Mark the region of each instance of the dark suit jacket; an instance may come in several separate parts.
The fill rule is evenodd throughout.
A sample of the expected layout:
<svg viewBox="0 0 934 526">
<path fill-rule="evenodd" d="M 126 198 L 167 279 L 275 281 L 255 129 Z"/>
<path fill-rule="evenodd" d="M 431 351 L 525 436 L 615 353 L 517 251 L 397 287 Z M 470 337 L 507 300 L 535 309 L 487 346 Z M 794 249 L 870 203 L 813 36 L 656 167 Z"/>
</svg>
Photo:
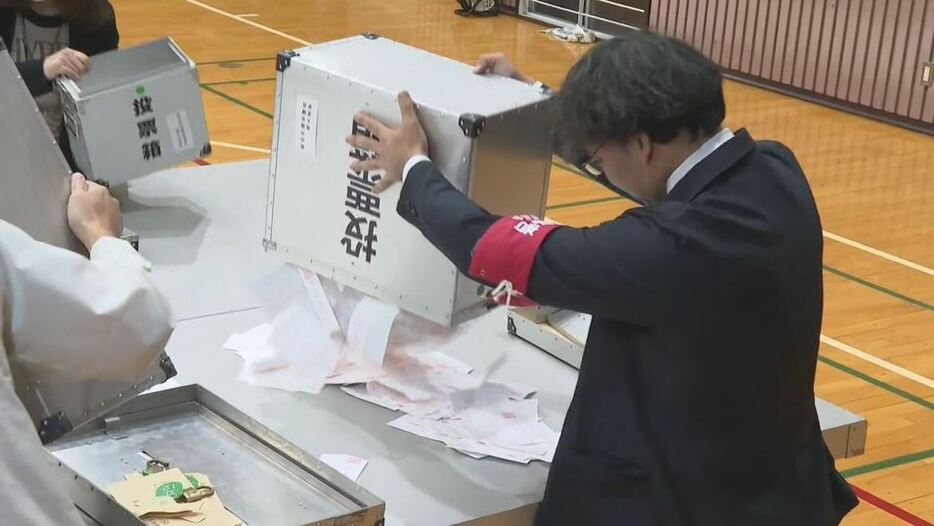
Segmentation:
<svg viewBox="0 0 934 526">
<path fill-rule="evenodd" d="M 415 166 L 404 183 L 397 210 L 465 273 L 492 286 L 506 278 L 538 303 L 592 313 L 593 320 L 573 401 L 569 409 L 538 518 L 538 525 L 602 525 L 821 526 L 837 524 L 857 501 L 835 469 L 818 425 L 813 389 L 822 313 L 822 230 L 810 188 L 792 152 L 776 142 L 755 142 L 743 130 L 688 172 L 665 201 L 628 211 L 613 221 L 591 228 L 528 227 L 528 220 L 491 216 L 450 185 L 430 162 Z"/>
</svg>

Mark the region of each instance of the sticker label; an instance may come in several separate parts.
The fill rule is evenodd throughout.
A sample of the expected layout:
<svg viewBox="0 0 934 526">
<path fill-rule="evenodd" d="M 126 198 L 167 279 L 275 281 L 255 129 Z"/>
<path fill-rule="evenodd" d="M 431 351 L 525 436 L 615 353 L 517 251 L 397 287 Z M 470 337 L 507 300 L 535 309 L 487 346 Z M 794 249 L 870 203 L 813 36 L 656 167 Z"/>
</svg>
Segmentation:
<svg viewBox="0 0 934 526">
<path fill-rule="evenodd" d="M 297 102 L 297 119 L 298 127 L 296 130 L 296 146 L 301 157 L 308 159 L 314 159 L 316 155 L 317 132 L 318 120 L 318 102 L 304 97 L 298 97 Z"/>
<path fill-rule="evenodd" d="M 194 144 L 190 124 L 186 110 L 183 109 L 176 112 L 170 113 L 166 116 L 167 127 L 175 153 L 181 153 L 193 149 Z"/>
</svg>

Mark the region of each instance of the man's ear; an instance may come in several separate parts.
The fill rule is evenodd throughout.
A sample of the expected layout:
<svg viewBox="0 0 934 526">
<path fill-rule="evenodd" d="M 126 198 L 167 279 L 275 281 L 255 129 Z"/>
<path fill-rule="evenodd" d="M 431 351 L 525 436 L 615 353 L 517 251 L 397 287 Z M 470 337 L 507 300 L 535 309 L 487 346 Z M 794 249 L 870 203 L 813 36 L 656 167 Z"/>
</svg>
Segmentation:
<svg viewBox="0 0 934 526">
<path fill-rule="evenodd" d="M 653 161 L 656 154 L 657 153 L 653 143 L 645 132 L 641 132 L 635 137 L 634 144 L 636 157 L 644 166 L 648 166 Z"/>
</svg>

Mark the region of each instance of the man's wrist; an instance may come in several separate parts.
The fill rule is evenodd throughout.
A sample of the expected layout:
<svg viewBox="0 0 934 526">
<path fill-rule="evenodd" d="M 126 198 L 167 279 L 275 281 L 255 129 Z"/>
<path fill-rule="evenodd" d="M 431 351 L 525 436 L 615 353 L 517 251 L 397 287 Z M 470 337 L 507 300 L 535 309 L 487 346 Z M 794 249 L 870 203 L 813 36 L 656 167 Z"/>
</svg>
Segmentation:
<svg viewBox="0 0 934 526">
<path fill-rule="evenodd" d="M 412 156 L 407 160 L 404 166 L 402 173 L 402 181 L 404 182 L 408 175 L 411 170 L 417 165 L 423 162 L 429 162 L 432 160 L 426 155 L 421 153 Z"/>
<path fill-rule="evenodd" d="M 95 227 L 88 229 L 82 240 L 82 241 L 89 252 L 100 239 L 110 237 L 119 238 L 120 233 L 116 233 L 104 227 Z"/>
</svg>

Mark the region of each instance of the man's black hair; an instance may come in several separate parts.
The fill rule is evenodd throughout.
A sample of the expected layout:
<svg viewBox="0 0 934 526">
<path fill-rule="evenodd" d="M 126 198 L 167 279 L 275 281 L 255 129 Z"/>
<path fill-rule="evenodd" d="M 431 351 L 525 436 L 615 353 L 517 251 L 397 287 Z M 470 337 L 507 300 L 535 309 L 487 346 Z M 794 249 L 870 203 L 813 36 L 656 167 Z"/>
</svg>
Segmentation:
<svg viewBox="0 0 934 526">
<path fill-rule="evenodd" d="M 585 150 L 586 146 L 598 147 L 608 142 L 624 142 L 642 131 L 654 142 L 663 144 L 673 141 L 683 129 L 694 138 L 712 136 L 719 129 L 725 114 L 721 72 L 717 66 L 690 46 L 678 40 L 645 31 L 630 31 L 621 36 L 598 44 L 571 68 L 557 96 L 554 139 L 557 154 L 575 164 L 593 153 Z"/>
</svg>

